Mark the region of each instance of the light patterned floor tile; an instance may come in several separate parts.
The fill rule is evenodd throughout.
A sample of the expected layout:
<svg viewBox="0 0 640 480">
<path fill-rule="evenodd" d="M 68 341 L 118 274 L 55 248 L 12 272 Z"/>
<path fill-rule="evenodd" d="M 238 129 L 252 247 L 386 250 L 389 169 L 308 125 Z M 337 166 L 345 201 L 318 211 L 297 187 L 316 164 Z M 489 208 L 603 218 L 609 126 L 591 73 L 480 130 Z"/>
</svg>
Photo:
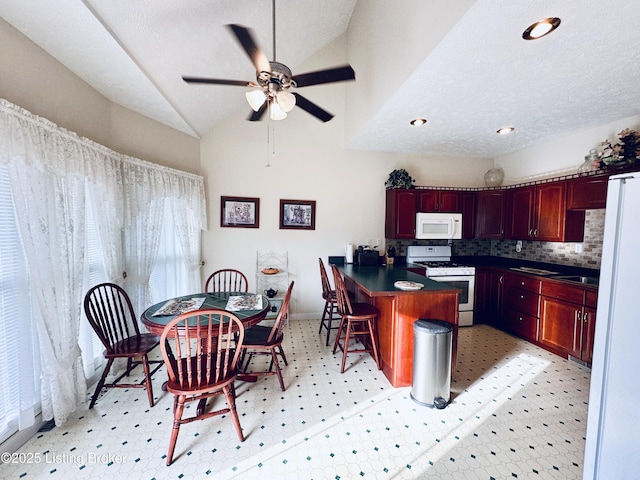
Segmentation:
<svg viewBox="0 0 640 480">
<path fill-rule="evenodd" d="M 237 405 L 246 439 L 240 443 L 228 415 L 182 426 L 172 467 L 164 466 L 172 417 L 172 398 L 159 388 L 165 374 L 162 369 L 154 376 L 156 406 L 149 408 L 144 390 L 109 390 L 91 411 L 84 407 L 67 424 L 37 435 L 19 450 L 49 460 L 33 464 L 0 464 L 1 478 L 125 478 L 132 480 L 188 478 L 243 479 L 425 479 L 484 480 L 510 478 L 527 479 L 581 479 L 590 371 L 490 327 L 482 325 L 460 329 L 457 369 L 453 376 L 451 404 L 442 411 L 421 406 L 410 399 L 410 387 L 393 389 L 368 355 L 349 355 L 346 373 L 339 374 L 341 354 L 333 355 L 317 331 L 317 322 L 291 321 L 287 327 L 285 349 L 290 366 L 284 367 L 286 391 L 282 393 L 275 376 L 261 378 L 255 383 L 237 383 Z M 254 368 L 264 368 L 263 360 L 255 360 Z"/>
</svg>

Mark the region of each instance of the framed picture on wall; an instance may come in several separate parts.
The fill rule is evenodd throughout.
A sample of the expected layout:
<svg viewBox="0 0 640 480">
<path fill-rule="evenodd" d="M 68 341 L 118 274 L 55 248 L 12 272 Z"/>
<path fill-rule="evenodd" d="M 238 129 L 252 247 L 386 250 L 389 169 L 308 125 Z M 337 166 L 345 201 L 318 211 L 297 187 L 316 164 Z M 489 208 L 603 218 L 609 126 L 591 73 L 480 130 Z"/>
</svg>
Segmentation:
<svg viewBox="0 0 640 480">
<path fill-rule="evenodd" d="M 221 196 L 221 227 L 259 228 L 259 212 L 260 198 L 241 197 Z"/>
<path fill-rule="evenodd" d="M 298 200 L 290 200 L 280 199 L 280 229 L 292 229 L 315 230 L 316 210 L 316 201 Z"/>
</svg>

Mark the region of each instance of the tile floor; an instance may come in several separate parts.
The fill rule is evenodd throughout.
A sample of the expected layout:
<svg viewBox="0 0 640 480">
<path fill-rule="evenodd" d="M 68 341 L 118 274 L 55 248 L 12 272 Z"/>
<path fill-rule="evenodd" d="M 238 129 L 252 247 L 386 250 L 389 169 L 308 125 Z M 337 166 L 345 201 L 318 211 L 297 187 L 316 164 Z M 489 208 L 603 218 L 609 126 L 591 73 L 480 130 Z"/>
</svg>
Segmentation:
<svg viewBox="0 0 640 480">
<path fill-rule="evenodd" d="M 458 365 L 452 381 L 452 403 L 442 411 L 417 405 L 410 397 L 410 387 L 393 389 L 368 355 L 351 355 L 347 372 L 339 374 L 340 354 L 333 355 L 317 333 L 317 322 L 292 320 L 287 328 L 285 348 L 290 362 L 285 371 L 286 392 L 281 392 L 276 377 L 264 377 L 256 383 L 238 383 L 237 405 L 246 439 L 239 443 L 230 418 L 217 417 L 181 427 L 173 466 L 164 466 L 171 424 L 172 397 L 159 388 L 166 373 L 161 369 L 153 379 L 158 404 L 149 409 L 145 390 L 109 390 L 90 412 L 84 406 L 70 422 L 33 438 L 19 450 L 32 464 L 0 464 L 0 478 L 71 478 L 182 479 L 202 478 L 229 479 L 428 479 L 581 479 L 590 371 L 485 325 L 460 329 Z"/>
</svg>

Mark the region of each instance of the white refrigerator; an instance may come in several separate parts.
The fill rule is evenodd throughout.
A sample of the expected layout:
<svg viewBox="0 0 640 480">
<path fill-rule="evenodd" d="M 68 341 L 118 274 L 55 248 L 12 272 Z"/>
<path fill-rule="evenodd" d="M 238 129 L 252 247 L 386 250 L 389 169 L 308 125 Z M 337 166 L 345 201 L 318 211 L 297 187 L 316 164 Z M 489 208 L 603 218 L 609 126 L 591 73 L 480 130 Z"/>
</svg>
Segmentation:
<svg viewBox="0 0 640 480">
<path fill-rule="evenodd" d="M 619 480 L 640 478 L 640 172 L 609 177 L 601 269 L 597 309 L 595 338 L 588 411 L 583 479 Z"/>
</svg>

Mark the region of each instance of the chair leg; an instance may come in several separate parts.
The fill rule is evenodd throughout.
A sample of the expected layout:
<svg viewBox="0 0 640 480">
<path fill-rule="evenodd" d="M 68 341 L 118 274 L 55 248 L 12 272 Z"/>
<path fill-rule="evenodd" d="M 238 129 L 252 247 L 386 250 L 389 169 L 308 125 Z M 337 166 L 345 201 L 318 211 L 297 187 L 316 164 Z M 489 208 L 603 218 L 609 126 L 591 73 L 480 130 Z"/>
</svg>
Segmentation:
<svg viewBox="0 0 640 480">
<path fill-rule="evenodd" d="M 244 437 L 240 423 L 236 408 L 235 401 L 235 396 L 233 391 L 231 387 L 228 385 L 222 388 L 225 395 L 228 406 L 239 438 L 242 443 L 244 441 Z"/>
<path fill-rule="evenodd" d="M 328 301 L 327 306 L 329 309 L 329 317 L 327 320 L 327 329 L 326 342 L 326 346 L 328 346 L 329 342 L 332 324 L 333 318 L 333 313 L 334 309 L 333 307 L 333 303 L 329 302 Z"/>
<path fill-rule="evenodd" d="M 149 365 L 148 356 L 144 355 L 142 358 L 142 362 L 144 371 L 145 379 L 145 387 L 147 391 L 150 407 L 154 407 L 153 391 Z"/>
<path fill-rule="evenodd" d="M 323 312 L 321 319 L 320 325 L 318 333 L 319 335 L 322 331 L 323 326 L 325 326 L 324 321 L 325 323 L 325 319 L 327 312 L 327 308 L 329 304 L 329 302 L 330 301 L 326 300 Z"/>
<path fill-rule="evenodd" d="M 288 362 L 286 356 L 282 347 L 282 345 L 281 345 L 278 347 L 279 353 L 284 362 L 285 366 L 288 366 Z"/>
<path fill-rule="evenodd" d="M 343 347 L 343 353 L 341 367 L 341 373 L 344 373 L 345 366 L 348 349 L 350 334 L 352 327 L 351 321 L 350 318 L 347 322 L 347 325 L 345 331 L 345 337 Z"/>
<path fill-rule="evenodd" d="M 172 430 L 168 452 L 167 457 L 167 466 L 171 465 L 176 444 L 180 428 L 182 415 L 183 414 L 185 398 L 184 396 L 176 396 L 174 403 L 174 418 Z"/>
<path fill-rule="evenodd" d="M 99 381 L 90 403 L 89 409 L 92 409 L 94 406 L 98 396 L 102 389 L 105 383 L 107 376 L 114 361 L 114 359 L 110 359 L 109 358 L 105 367 L 102 375 Z"/>
<path fill-rule="evenodd" d="M 381 370 L 381 367 L 377 342 L 376 333 L 374 326 L 374 321 L 371 319 L 367 321 L 367 323 L 371 339 L 371 342 L 374 355 L 374 359 L 376 363 L 378 370 Z"/>
<path fill-rule="evenodd" d="M 340 323 L 338 329 L 338 330 L 335 341 L 334 340 L 333 354 L 335 354 L 339 345 L 339 341 L 342 335 L 342 333 L 344 329 L 345 321 L 344 317 L 341 317 Z"/>
<path fill-rule="evenodd" d="M 282 371 L 280 367 L 279 362 L 277 357 L 278 353 L 276 351 L 275 347 L 273 347 L 269 350 L 271 351 L 272 359 L 272 364 L 274 364 L 276 369 L 276 374 L 278 377 L 282 392 L 283 391 L 285 391 L 284 380 L 283 381 Z"/>
</svg>

